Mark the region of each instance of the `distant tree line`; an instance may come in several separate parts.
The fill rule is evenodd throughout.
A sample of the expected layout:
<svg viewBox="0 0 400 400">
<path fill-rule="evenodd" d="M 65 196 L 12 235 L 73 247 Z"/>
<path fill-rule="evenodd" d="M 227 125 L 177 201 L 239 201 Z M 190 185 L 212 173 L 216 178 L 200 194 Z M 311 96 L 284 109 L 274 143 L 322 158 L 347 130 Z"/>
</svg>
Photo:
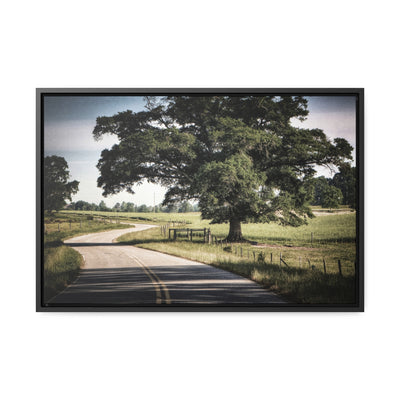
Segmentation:
<svg viewBox="0 0 400 400">
<path fill-rule="evenodd" d="M 102 201 L 98 204 L 94 203 L 90 203 L 85 201 L 80 200 L 75 202 L 72 202 L 65 207 L 69 210 L 90 211 L 101 211 L 124 212 L 137 212 L 141 213 L 152 212 L 179 213 L 194 212 L 198 211 L 198 204 L 193 205 L 187 201 L 179 203 L 174 205 L 164 206 L 163 207 L 161 203 L 155 206 L 147 206 L 146 204 L 138 205 L 131 202 L 124 202 L 120 203 L 118 202 L 111 208 L 106 205 L 104 201 Z"/>
<path fill-rule="evenodd" d="M 356 188 L 356 168 L 352 167 L 348 164 L 341 166 L 338 173 L 337 173 L 331 178 L 320 177 L 314 178 L 314 197 L 311 203 L 313 205 L 319 205 L 325 208 L 336 208 L 341 204 L 348 205 L 355 210 L 357 201 Z"/>
<path fill-rule="evenodd" d="M 333 178 L 328 178 L 321 176 L 313 179 L 313 196 L 311 202 L 312 205 L 318 205 L 327 208 L 338 208 L 340 204 L 348 205 L 352 208 L 356 208 L 357 199 L 356 192 L 356 168 L 352 167 L 348 164 L 343 164 Z M 149 212 L 180 213 L 195 212 L 199 211 L 199 207 L 197 203 L 194 205 L 187 201 L 170 204 L 166 206 L 159 204 L 155 206 L 149 206 L 145 204 L 137 205 L 132 202 L 116 202 L 113 207 L 107 207 L 106 203 L 102 200 L 99 204 L 91 203 L 85 201 L 79 200 L 80 201 L 72 202 L 65 207 L 70 210 L 126 212 L 151 213 Z"/>
</svg>

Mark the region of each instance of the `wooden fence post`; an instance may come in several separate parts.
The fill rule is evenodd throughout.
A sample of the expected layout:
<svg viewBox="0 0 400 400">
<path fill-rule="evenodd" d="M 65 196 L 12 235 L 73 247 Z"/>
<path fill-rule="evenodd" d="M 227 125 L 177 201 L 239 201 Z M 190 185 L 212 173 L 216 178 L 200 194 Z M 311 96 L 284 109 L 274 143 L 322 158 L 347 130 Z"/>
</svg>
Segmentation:
<svg viewBox="0 0 400 400">
<path fill-rule="evenodd" d="M 282 254 L 280 251 L 280 259 L 279 264 L 281 268 L 282 260 Z"/>
<path fill-rule="evenodd" d="M 340 259 L 338 259 L 338 265 L 339 275 L 342 276 L 342 272 L 341 263 Z"/>
<path fill-rule="evenodd" d="M 273 256 L 272 251 L 270 257 L 271 265 L 273 262 Z"/>
<path fill-rule="evenodd" d="M 253 253 L 254 261 L 256 261 L 256 253 L 254 250 Z"/>
<path fill-rule="evenodd" d="M 60 223 L 58 223 L 58 231 L 60 231 Z"/>
<path fill-rule="evenodd" d="M 301 268 L 301 258 L 299 255 L 299 268 Z"/>
<path fill-rule="evenodd" d="M 243 257 L 243 250 L 241 246 L 240 249 L 240 257 Z"/>
<path fill-rule="evenodd" d="M 326 274 L 326 265 L 325 258 L 323 258 L 323 264 L 324 270 L 324 274 Z"/>
<path fill-rule="evenodd" d="M 311 232 L 311 246 L 313 243 L 313 232 Z"/>
</svg>

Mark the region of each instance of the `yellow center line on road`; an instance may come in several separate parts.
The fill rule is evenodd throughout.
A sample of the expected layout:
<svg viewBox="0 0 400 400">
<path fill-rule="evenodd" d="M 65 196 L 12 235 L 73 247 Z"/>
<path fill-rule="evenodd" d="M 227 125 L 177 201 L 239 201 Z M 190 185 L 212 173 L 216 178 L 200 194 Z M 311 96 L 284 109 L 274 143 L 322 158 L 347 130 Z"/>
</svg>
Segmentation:
<svg viewBox="0 0 400 400">
<path fill-rule="evenodd" d="M 162 304 L 162 292 L 164 295 L 164 300 L 166 304 L 171 304 L 171 300 L 168 288 L 166 286 L 162 280 L 147 266 L 139 259 L 135 256 L 131 255 L 130 257 L 134 259 L 143 269 L 146 274 L 150 279 L 155 287 L 157 296 L 156 304 Z"/>
</svg>

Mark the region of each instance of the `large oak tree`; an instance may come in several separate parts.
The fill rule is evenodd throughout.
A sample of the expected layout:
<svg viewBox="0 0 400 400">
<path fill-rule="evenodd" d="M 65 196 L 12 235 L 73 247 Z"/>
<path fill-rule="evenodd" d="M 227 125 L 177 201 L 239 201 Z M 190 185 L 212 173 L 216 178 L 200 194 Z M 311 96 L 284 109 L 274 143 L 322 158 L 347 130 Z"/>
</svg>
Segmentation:
<svg viewBox="0 0 400 400">
<path fill-rule="evenodd" d="M 305 223 L 307 218 L 312 216 L 308 203 L 312 195 L 312 179 L 316 165 L 339 166 L 351 157 L 351 145 L 344 139 L 338 138 L 331 142 L 321 129 L 302 129 L 291 126 L 291 118 L 305 119 L 308 115 L 307 100 L 300 96 L 215 96 L 189 96 L 147 97 L 146 110 L 139 112 L 125 111 L 109 117 L 99 117 L 93 132 L 95 138 L 99 139 L 106 134 L 116 135 L 120 141 L 109 150 L 103 150 L 98 165 L 99 173 L 98 186 L 103 188 L 103 195 L 115 194 L 123 190 L 134 193 L 133 186 L 145 180 L 169 187 L 163 203 L 167 205 L 182 201 L 197 200 L 203 218 L 211 219 L 213 223 L 229 222 L 230 228 L 228 239 L 232 241 L 242 241 L 241 222 L 268 222 L 273 221 L 296 226 Z"/>
</svg>

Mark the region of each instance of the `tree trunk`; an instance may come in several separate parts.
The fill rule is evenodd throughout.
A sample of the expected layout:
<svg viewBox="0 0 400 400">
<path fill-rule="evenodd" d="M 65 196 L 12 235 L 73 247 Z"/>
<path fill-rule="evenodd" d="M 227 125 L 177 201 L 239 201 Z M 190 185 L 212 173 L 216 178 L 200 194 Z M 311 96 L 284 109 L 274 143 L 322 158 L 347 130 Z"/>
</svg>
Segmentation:
<svg viewBox="0 0 400 400">
<path fill-rule="evenodd" d="M 229 233 L 227 239 L 228 242 L 239 242 L 244 241 L 244 240 L 241 229 L 241 221 L 237 219 L 231 219 L 230 222 Z"/>
</svg>

